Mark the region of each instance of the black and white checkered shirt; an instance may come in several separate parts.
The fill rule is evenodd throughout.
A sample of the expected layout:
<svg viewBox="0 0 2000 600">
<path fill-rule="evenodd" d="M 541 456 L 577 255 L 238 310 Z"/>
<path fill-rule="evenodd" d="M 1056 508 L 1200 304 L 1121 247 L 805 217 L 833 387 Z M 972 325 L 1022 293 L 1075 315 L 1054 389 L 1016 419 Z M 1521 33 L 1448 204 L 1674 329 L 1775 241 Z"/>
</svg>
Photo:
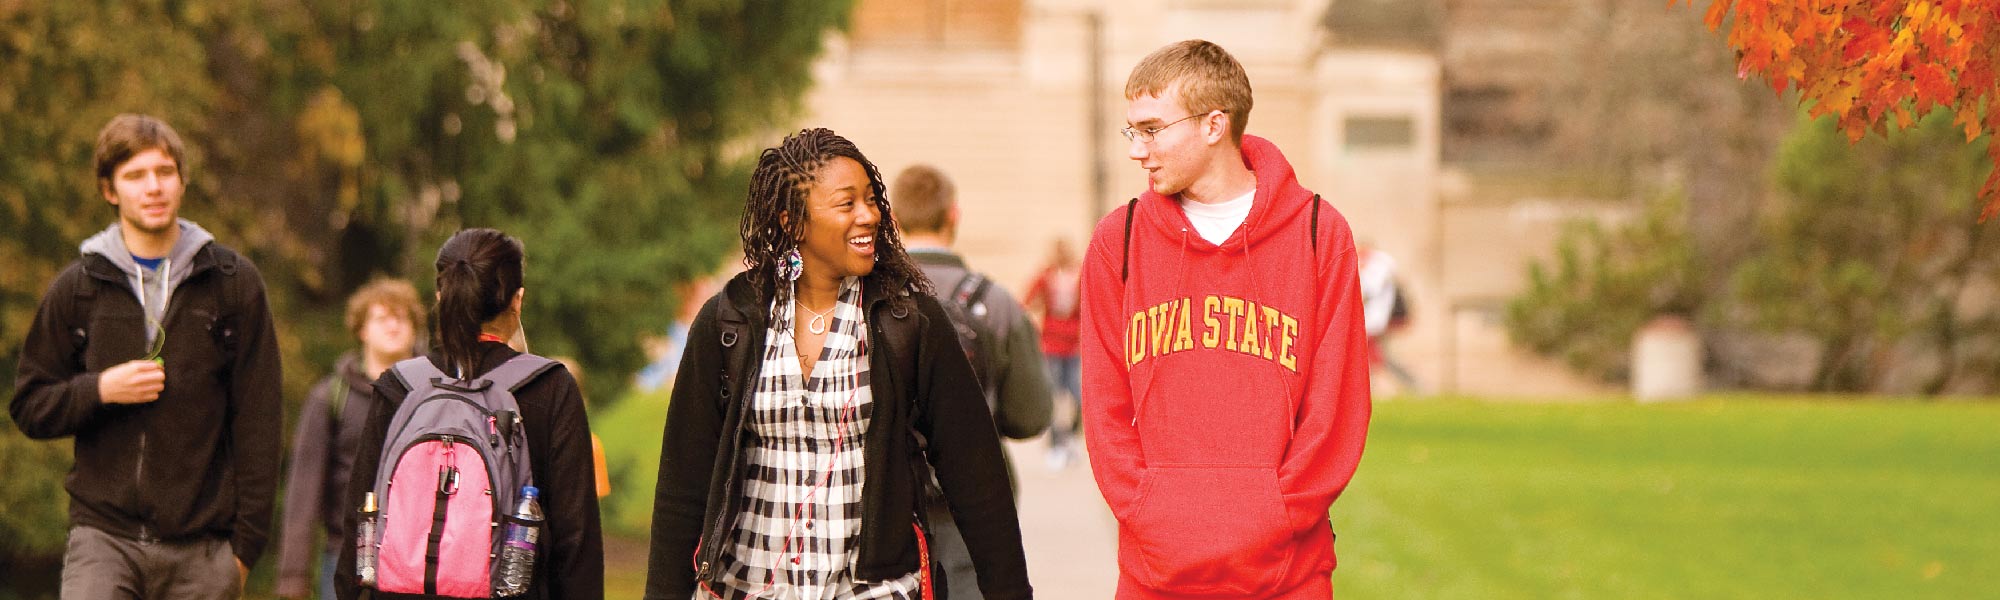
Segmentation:
<svg viewBox="0 0 2000 600">
<path fill-rule="evenodd" d="M 720 588 L 696 592 L 695 600 L 765 598 L 791 600 L 912 600 L 920 596 L 917 572 L 893 580 L 862 582 L 853 578 L 862 514 L 863 442 L 873 411 L 860 280 L 850 277 L 843 283 L 819 357 L 809 378 L 802 373 L 792 333 L 795 302 L 784 302 L 774 307 L 760 375 L 752 385 L 749 426 L 754 435 L 745 449 L 750 474 L 742 490 L 745 509 L 738 515 L 730 548 L 723 555 Z"/>
</svg>

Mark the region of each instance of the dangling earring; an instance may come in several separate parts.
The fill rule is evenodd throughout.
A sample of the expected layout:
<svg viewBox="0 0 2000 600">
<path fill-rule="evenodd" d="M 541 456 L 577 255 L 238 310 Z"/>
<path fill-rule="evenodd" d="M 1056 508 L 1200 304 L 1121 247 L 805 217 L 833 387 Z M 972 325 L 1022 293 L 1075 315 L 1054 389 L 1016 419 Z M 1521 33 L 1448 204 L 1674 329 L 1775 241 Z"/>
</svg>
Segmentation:
<svg viewBox="0 0 2000 600">
<path fill-rule="evenodd" d="M 786 281 L 795 281 L 801 276 L 803 269 L 802 257 L 795 247 L 784 255 L 777 266 L 777 275 Z"/>
</svg>

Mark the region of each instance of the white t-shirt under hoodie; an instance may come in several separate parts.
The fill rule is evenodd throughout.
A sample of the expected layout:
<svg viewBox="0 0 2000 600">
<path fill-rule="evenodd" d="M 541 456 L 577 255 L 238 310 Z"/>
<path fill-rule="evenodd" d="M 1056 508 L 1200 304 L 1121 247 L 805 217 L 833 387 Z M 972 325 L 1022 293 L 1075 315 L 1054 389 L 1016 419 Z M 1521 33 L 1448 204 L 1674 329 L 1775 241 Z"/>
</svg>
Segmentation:
<svg viewBox="0 0 2000 600">
<path fill-rule="evenodd" d="M 1228 239 L 1245 220 L 1252 207 L 1256 189 L 1251 190 L 1231 200 L 1219 203 L 1207 204 L 1188 200 L 1184 196 L 1179 199 L 1184 213 L 1202 238 L 1218 246 Z"/>
</svg>

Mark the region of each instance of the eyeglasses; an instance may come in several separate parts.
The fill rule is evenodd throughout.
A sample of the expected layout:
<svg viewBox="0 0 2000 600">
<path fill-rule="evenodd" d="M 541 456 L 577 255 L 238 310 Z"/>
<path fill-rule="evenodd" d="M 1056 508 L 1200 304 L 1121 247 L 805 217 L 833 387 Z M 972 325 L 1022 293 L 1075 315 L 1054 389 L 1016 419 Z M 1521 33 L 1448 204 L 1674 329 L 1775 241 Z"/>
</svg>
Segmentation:
<svg viewBox="0 0 2000 600">
<path fill-rule="evenodd" d="M 1120 133 L 1129 141 L 1136 141 L 1146 143 L 1152 142 L 1156 134 L 1178 123 L 1209 114 L 1214 111 L 1193 114 L 1157 127 L 1140 128 L 1128 127 L 1121 129 Z"/>
</svg>

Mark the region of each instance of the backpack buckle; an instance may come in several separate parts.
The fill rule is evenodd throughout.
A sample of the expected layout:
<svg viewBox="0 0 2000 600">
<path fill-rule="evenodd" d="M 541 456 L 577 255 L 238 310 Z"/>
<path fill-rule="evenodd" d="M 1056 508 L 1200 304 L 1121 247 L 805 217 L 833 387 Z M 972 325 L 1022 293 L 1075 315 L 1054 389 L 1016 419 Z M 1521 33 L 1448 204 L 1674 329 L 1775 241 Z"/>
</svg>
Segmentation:
<svg viewBox="0 0 2000 600">
<path fill-rule="evenodd" d="M 441 466 L 438 479 L 439 483 L 438 491 L 440 495 L 453 495 L 458 491 L 459 485 L 459 471 L 456 467 L 448 466 Z"/>
</svg>

